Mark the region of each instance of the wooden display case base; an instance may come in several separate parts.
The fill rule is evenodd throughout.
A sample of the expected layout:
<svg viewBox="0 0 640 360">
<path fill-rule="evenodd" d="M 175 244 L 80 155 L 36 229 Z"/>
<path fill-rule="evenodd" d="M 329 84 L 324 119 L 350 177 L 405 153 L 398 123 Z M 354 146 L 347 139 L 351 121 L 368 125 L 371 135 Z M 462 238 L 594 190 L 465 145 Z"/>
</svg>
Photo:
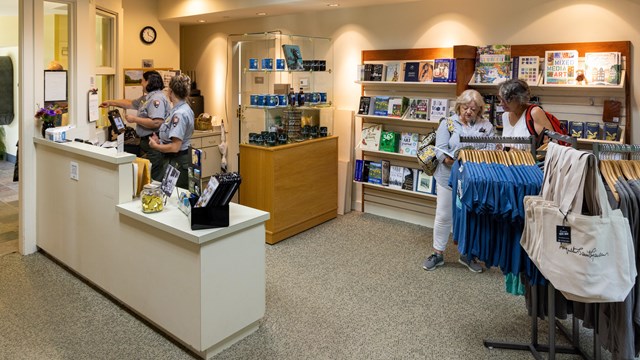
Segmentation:
<svg viewBox="0 0 640 360">
<path fill-rule="evenodd" d="M 338 140 L 337 135 L 294 143 L 270 147 L 244 144 L 240 144 L 240 173 L 242 180 L 239 191 L 239 203 L 254 208 L 269 212 L 271 216 L 265 225 L 266 233 L 265 243 L 274 244 L 324 222 L 337 217 L 338 191 L 338 162 L 337 158 Z"/>
</svg>

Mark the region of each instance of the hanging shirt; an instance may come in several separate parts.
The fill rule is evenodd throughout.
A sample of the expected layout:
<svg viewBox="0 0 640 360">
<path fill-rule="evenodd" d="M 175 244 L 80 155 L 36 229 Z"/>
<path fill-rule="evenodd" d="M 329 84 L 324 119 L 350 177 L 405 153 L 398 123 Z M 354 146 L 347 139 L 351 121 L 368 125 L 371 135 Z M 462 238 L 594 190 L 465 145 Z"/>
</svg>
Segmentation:
<svg viewBox="0 0 640 360">
<path fill-rule="evenodd" d="M 459 141 L 461 136 L 471 137 L 494 136 L 493 125 L 487 120 L 480 118 L 473 123 L 463 124 L 459 119 L 457 114 L 451 117 L 452 122 L 446 121 L 441 121 L 436 134 L 436 155 L 439 162 L 433 177 L 436 179 L 436 183 L 443 187 L 450 188 L 448 185 L 452 167 L 443 163 L 445 157 L 453 155 L 465 145 L 470 145 L 478 149 L 486 148 L 489 144 L 464 144 Z"/>
</svg>

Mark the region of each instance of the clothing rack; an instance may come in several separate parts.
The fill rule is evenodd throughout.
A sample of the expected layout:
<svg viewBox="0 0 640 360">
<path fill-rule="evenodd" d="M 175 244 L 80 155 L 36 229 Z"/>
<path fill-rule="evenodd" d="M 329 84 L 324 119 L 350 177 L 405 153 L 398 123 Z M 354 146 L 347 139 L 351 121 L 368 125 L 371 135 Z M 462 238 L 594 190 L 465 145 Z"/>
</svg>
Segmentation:
<svg viewBox="0 0 640 360">
<path fill-rule="evenodd" d="M 535 139 L 533 136 L 525 137 L 502 137 L 498 136 L 484 137 L 480 137 L 460 136 L 460 143 L 469 143 L 502 144 L 521 144 L 530 145 L 531 152 L 535 159 L 536 152 Z"/>
<path fill-rule="evenodd" d="M 564 142 L 570 144 L 572 148 L 577 148 L 577 138 L 562 134 L 546 129 L 545 128 L 542 132 L 542 136 L 546 136 L 550 138 L 551 140 L 555 140 L 558 142 Z"/>
<path fill-rule="evenodd" d="M 548 352 L 548 359 L 555 359 L 555 353 L 574 354 L 579 355 L 585 359 L 591 359 L 579 347 L 578 319 L 573 314 L 571 335 L 564 326 L 558 321 L 548 321 L 549 327 L 549 344 L 539 344 L 538 339 L 538 295 L 537 284 L 531 287 L 531 340 L 528 344 L 518 343 L 499 342 L 486 340 L 483 341 L 484 346 L 490 349 L 497 348 L 515 350 L 521 350 L 530 351 L 535 359 L 542 359 L 542 352 Z M 496 143 L 529 144 L 534 160 L 538 151 L 535 146 L 535 138 L 532 136 L 528 137 L 517 137 L 513 138 L 497 137 L 460 137 L 460 143 Z M 550 140 L 570 144 L 573 148 L 577 148 L 577 141 L 575 138 L 544 129 L 541 136 L 547 136 Z M 548 283 L 548 312 L 555 320 L 555 290 L 552 284 Z M 557 346 L 555 340 L 557 325 L 560 331 L 570 342 L 570 346 Z M 596 351 L 596 336 L 594 331 L 594 354 L 600 355 Z M 598 355 L 595 359 L 599 359 Z"/>
<path fill-rule="evenodd" d="M 597 143 L 594 143 L 592 149 L 595 156 L 597 160 L 602 160 L 600 156 L 604 153 L 612 153 L 629 154 L 636 153 L 640 154 L 640 145 L 622 144 Z"/>
</svg>

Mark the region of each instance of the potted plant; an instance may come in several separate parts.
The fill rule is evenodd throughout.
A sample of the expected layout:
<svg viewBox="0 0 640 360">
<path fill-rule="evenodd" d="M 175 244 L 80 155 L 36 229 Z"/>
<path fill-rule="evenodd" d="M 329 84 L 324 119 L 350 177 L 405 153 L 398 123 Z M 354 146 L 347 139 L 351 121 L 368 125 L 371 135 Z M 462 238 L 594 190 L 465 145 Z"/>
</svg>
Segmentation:
<svg viewBox="0 0 640 360">
<path fill-rule="evenodd" d="M 63 111 L 61 107 L 56 104 L 51 104 L 46 106 L 39 109 L 34 116 L 36 120 L 42 122 L 42 136 L 45 137 L 45 133 L 46 129 L 56 126 L 56 122 L 60 122 Z"/>
</svg>

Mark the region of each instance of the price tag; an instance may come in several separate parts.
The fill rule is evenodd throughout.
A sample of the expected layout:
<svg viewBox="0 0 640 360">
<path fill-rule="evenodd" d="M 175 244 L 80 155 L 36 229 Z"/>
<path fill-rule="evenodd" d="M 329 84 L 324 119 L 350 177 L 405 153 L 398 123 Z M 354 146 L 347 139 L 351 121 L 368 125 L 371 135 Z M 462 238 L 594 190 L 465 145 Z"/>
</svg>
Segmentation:
<svg viewBox="0 0 640 360">
<path fill-rule="evenodd" d="M 556 230 L 556 241 L 561 243 L 570 244 L 571 242 L 571 228 L 567 226 L 565 226 L 557 225 Z"/>
</svg>

